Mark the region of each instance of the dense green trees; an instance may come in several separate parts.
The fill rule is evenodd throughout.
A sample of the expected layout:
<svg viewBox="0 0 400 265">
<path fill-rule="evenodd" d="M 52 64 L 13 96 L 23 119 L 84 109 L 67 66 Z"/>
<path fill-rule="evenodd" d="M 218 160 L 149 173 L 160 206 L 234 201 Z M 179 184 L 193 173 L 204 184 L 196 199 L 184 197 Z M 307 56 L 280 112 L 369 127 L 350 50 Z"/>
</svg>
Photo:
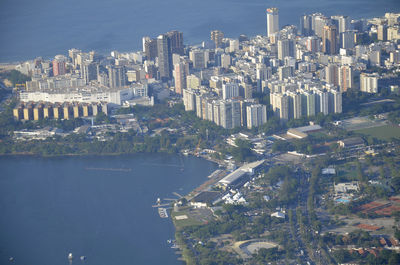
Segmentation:
<svg viewBox="0 0 400 265">
<path fill-rule="evenodd" d="M 235 143 L 237 147 L 232 147 L 230 151 L 234 159 L 239 162 L 244 161 L 252 161 L 256 159 L 255 155 L 252 151 L 251 149 L 252 147 L 251 143 L 249 141 L 240 139 L 236 139 Z"/>
<path fill-rule="evenodd" d="M 277 248 L 271 248 L 269 249 L 261 248 L 253 258 L 254 261 L 258 264 L 266 264 L 266 263 L 278 260 L 282 258 L 285 252 L 286 251 L 280 250 Z"/>
<path fill-rule="evenodd" d="M 265 175 L 263 179 L 264 182 L 269 185 L 274 185 L 285 178 L 287 176 L 293 174 L 293 172 L 288 166 L 282 165 L 278 165 L 270 168 L 269 169 L 267 173 Z"/>
<path fill-rule="evenodd" d="M 375 264 L 380 265 L 387 264 L 392 265 L 396 264 L 400 264 L 400 254 L 396 253 L 395 251 L 387 250 L 376 251 L 377 256 L 370 253 L 369 254 L 361 255 L 356 251 L 351 253 L 347 250 L 343 249 L 341 250 L 337 250 L 333 252 L 333 256 L 336 262 L 340 264 L 341 263 L 355 262 L 362 261 L 362 264 Z"/>
<path fill-rule="evenodd" d="M 272 151 L 275 152 L 286 152 L 295 150 L 293 145 L 290 141 L 282 140 L 278 140 L 274 142 L 272 146 Z"/>
<path fill-rule="evenodd" d="M 1 78 L 8 79 L 12 84 L 14 86 L 17 84 L 24 84 L 27 82 L 25 81 L 30 81 L 31 79 L 29 76 L 25 75 L 20 72 L 16 70 L 13 70 L 2 73 L 1 74 Z"/>
</svg>

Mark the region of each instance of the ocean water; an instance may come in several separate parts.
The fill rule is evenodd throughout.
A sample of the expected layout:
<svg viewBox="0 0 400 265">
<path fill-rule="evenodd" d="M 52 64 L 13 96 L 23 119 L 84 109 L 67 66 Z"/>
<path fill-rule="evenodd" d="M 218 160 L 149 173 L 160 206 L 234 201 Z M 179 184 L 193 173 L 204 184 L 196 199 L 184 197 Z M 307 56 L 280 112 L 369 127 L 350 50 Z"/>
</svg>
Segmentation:
<svg viewBox="0 0 400 265">
<path fill-rule="evenodd" d="M 108 265 L 112 264 L 125 265 L 139 264 L 160 265 L 173 265 L 182 264 L 166 241 L 174 237 L 174 230 L 171 220 L 160 218 L 156 209 L 151 207 L 158 198 L 177 198 L 173 193 L 185 194 L 206 180 L 208 175 L 217 168 L 216 164 L 198 158 L 162 155 L 141 155 L 130 156 L 45 158 L 31 157 L 0 157 L 0 264 L 31 265 L 56 265 L 69 264 L 67 257 L 68 253 L 73 253 L 74 257 L 72 264 Z M 123 171 L 100 170 L 101 169 L 131 169 Z M 83 255 L 87 257 L 84 262 L 78 258 Z M 9 257 L 15 257 L 14 262 L 9 262 Z"/>
<path fill-rule="evenodd" d="M 241 34 L 252 36 L 265 33 L 266 24 L 265 9 L 272 6 L 280 8 L 280 25 L 293 24 L 298 25 L 300 16 L 314 12 L 321 12 L 327 15 L 348 15 L 353 18 L 383 16 L 385 12 L 400 12 L 400 0 L 289 0 L 283 1 L 273 0 L 269 1 L 263 0 L 204 0 L 200 1 L 186 0 L 148 0 L 144 1 L 132 0 L 28 0 L 0 0 L 0 62 L 11 62 L 27 60 L 40 56 L 50 58 L 57 54 L 66 54 L 67 50 L 74 47 L 87 51 L 94 50 L 104 53 L 108 53 L 112 50 L 127 51 L 133 51 L 141 49 L 141 37 L 146 36 L 155 37 L 161 33 L 176 29 L 184 33 L 185 44 L 196 44 L 209 39 L 210 30 L 219 29 L 223 31 L 227 37 L 237 37 Z"/>
</svg>

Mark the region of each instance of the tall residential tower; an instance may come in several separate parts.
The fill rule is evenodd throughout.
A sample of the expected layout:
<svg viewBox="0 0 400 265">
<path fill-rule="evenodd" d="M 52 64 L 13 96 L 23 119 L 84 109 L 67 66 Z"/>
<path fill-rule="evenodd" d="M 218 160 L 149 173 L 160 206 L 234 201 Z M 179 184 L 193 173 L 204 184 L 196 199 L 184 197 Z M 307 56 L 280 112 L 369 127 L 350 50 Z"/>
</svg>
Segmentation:
<svg viewBox="0 0 400 265">
<path fill-rule="evenodd" d="M 168 36 L 164 34 L 158 36 L 157 41 L 158 63 L 160 78 L 165 80 L 165 79 L 169 80 L 172 76 L 172 53 L 171 44 L 170 40 Z"/>
<path fill-rule="evenodd" d="M 328 25 L 323 27 L 323 35 L 322 42 L 323 40 L 322 52 L 326 54 L 332 55 L 337 54 L 337 30 L 336 26 L 332 25 Z"/>
<path fill-rule="evenodd" d="M 273 35 L 275 33 L 279 31 L 279 21 L 278 8 L 269 8 L 266 10 L 267 16 L 267 36 L 269 37 Z"/>
</svg>

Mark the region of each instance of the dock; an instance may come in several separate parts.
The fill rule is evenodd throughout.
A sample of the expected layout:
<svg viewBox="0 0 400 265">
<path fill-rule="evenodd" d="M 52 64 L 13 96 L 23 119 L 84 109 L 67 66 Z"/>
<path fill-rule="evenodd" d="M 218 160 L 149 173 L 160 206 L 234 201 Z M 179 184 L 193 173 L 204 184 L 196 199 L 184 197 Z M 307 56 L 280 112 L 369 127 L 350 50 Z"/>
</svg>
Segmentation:
<svg viewBox="0 0 400 265">
<path fill-rule="evenodd" d="M 166 208 L 160 208 L 162 207 L 158 208 L 158 212 L 161 218 L 168 218 L 168 214 Z"/>
<path fill-rule="evenodd" d="M 153 208 L 163 207 L 170 206 L 170 203 L 166 203 L 164 204 L 160 204 L 152 205 Z"/>
<path fill-rule="evenodd" d="M 176 192 L 174 192 L 172 193 L 180 198 L 182 198 L 184 197 Z"/>
</svg>

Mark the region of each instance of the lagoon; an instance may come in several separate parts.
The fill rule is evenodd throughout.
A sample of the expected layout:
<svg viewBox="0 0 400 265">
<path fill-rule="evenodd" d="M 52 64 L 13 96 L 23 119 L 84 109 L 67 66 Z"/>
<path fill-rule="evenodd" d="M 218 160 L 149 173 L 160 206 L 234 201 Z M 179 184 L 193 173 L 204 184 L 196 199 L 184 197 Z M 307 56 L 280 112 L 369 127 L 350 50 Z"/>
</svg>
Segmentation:
<svg viewBox="0 0 400 265">
<path fill-rule="evenodd" d="M 75 257 L 72 264 L 94 264 L 98 265 L 115 264 L 123 265 L 134 264 L 181 264 L 166 241 L 174 237 L 174 228 L 170 219 L 160 219 L 156 208 L 150 207 L 155 203 L 157 198 L 177 198 L 173 193 L 185 194 L 206 180 L 208 175 L 217 168 L 216 164 L 198 158 L 159 154 L 141 154 L 126 156 L 70 157 L 46 158 L 25 156 L 0 158 L 1 175 L 0 180 L 0 264 L 8 264 L 10 256 L 15 258 L 14 264 L 40 264 L 44 265 L 69 264 L 67 256 L 70 251 Z M 85 261 L 78 260 L 81 255 L 88 257 Z"/>
</svg>

